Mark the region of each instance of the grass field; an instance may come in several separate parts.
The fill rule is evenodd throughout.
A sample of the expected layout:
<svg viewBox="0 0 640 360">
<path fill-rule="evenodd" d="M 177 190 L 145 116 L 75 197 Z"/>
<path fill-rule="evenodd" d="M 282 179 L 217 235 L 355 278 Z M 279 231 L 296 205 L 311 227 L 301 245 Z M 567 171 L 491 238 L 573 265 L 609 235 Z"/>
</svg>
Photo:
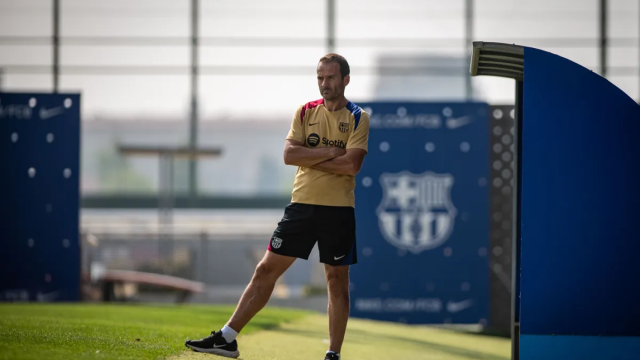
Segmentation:
<svg viewBox="0 0 640 360">
<path fill-rule="evenodd" d="M 162 359 L 179 353 L 185 350 L 184 341 L 188 338 L 201 338 L 225 324 L 234 307 L 207 306 L 147 306 L 82 304 L 46 305 L 33 304 L 21 305 L 8 304 L 0 306 L 0 359 L 45 359 L 49 360 L 90 359 Z M 280 323 L 304 317 L 308 312 L 268 308 L 261 312 L 242 332 L 248 334 L 257 330 L 277 327 Z"/>
<path fill-rule="evenodd" d="M 183 344 L 186 337 L 199 338 L 220 327 L 233 311 L 232 307 L 209 306 L 89 305 L 0 305 L 0 359 L 159 359 L 180 360 L 223 359 L 216 356 L 196 353 L 186 349 Z M 510 344 L 508 339 L 489 337 L 421 326 L 413 326 L 354 319 L 350 319 L 342 355 L 344 360 L 400 359 L 421 360 L 509 360 Z M 327 318 L 323 315 L 295 310 L 265 308 L 245 329 L 238 339 L 242 360 L 321 360 L 328 346 Z"/>
</svg>

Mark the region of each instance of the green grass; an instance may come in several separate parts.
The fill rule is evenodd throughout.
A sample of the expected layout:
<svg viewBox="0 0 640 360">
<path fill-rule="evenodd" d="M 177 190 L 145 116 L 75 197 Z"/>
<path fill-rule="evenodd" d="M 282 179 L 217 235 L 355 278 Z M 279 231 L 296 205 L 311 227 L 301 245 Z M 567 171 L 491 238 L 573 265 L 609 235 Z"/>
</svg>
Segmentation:
<svg viewBox="0 0 640 360">
<path fill-rule="evenodd" d="M 511 347 L 509 339 L 470 334 L 445 329 L 423 326 L 414 326 L 395 323 L 350 318 L 343 347 L 341 353 L 344 360 L 371 360 L 386 359 L 419 360 L 509 360 Z M 326 316 L 317 314 L 305 317 L 270 330 L 256 332 L 248 335 L 242 335 L 238 338 L 240 355 L 240 360 L 321 360 L 328 347 L 328 320 Z M 179 355 L 168 360 L 223 360 L 221 358 L 186 350 Z"/>
<path fill-rule="evenodd" d="M 45 359 L 50 360 L 69 359 L 161 359 L 180 353 L 185 349 L 184 342 L 187 338 L 201 338 L 225 324 L 235 308 L 227 306 L 192 306 L 73 304 L 42 305 L 38 304 L 0 304 L 0 359 Z M 264 308 L 243 331 L 243 335 L 262 329 L 276 328 L 281 323 L 301 318 L 310 313 L 304 311 L 270 308 Z"/>
<path fill-rule="evenodd" d="M 48 360 L 71 359 L 130 359 L 211 360 L 223 358 L 194 352 L 183 347 L 186 338 L 200 338 L 221 327 L 232 313 L 233 306 L 200 306 L 96 304 L 0 304 L 0 359 L 44 359 Z M 398 359 L 427 360 L 508 360 L 510 353 L 510 339 L 470 334 L 438 328 L 372 321 L 352 318 L 349 323 L 342 353 L 345 360 Z M 328 347 L 328 320 L 326 316 L 303 311 L 267 307 L 257 315 L 243 331 L 239 338 L 241 360 L 280 360 L 321 359 Z"/>
</svg>

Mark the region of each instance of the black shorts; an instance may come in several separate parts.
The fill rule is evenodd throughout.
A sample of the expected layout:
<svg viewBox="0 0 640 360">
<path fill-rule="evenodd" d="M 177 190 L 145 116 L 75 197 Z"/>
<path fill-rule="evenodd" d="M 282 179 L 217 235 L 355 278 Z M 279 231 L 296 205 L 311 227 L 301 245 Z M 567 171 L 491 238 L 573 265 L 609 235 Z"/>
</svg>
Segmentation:
<svg viewBox="0 0 640 360">
<path fill-rule="evenodd" d="M 285 209 L 284 215 L 270 240 L 268 250 L 279 255 L 289 256 L 307 260 L 316 242 L 318 243 L 320 262 L 331 265 L 352 265 L 357 263 L 355 211 L 353 207 L 329 206 L 314 205 L 297 203 L 291 203 Z"/>
</svg>

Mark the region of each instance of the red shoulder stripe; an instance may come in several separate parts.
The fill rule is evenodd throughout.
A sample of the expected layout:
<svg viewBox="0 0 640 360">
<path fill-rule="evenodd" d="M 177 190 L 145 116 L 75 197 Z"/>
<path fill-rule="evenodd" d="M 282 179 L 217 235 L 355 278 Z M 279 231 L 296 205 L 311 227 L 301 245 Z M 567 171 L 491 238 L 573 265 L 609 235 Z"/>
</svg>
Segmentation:
<svg viewBox="0 0 640 360">
<path fill-rule="evenodd" d="M 300 114 L 301 121 L 303 124 L 304 120 L 304 116 L 307 110 L 313 109 L 314 108 L 322 104 L 323 104 L 324 99 L 320 99 L 318 100 L 309 102 L 302 107 Z"/>
</svg>

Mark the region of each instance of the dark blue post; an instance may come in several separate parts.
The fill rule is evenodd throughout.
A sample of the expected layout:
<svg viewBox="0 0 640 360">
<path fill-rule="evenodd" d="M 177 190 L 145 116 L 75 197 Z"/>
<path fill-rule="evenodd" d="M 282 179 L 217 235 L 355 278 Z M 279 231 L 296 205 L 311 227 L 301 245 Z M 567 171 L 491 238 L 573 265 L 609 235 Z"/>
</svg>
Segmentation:
<svg viewBox="0 0 640 360">
<path fill-rule="evenodd" d="M 514 237 L 514 278 L 514 328 L 519 324 L 519 334 L 515 333 L 513 358 L 525 360 L 542 359 L 637 359 L 640 352 L 640 309 L 637 305 L 640 301 L 640 266 L 636 261 L 640 246 L 636 223 L 640 215 L 640 142 L 640 107 L 627 95 L 601 76 L 564 58 L 541 50 L 513 45 L 475 42 L 470 72 L 472 76 L 485 75 L 513 78 L 523 86 L 517 90 L 518 113 L 517 124 L 518 164 L 517 222 Z"/>
<path fill-rule="evenodd" d="M 637 231 L 637 220 L 640 215 L 640 142 L 640 107 L 627 95 L 604 78 L 562 57 L 536 49 L 525 48 L 524 98 L 522 140 L 521 235 L 522 248 L 521 279 L 521 359 L 637 359 L 640 348 L 640 306 L 640 266 L 637 262 L 637 255 L 640 251 L 640 238 Z"/>
</svg>

